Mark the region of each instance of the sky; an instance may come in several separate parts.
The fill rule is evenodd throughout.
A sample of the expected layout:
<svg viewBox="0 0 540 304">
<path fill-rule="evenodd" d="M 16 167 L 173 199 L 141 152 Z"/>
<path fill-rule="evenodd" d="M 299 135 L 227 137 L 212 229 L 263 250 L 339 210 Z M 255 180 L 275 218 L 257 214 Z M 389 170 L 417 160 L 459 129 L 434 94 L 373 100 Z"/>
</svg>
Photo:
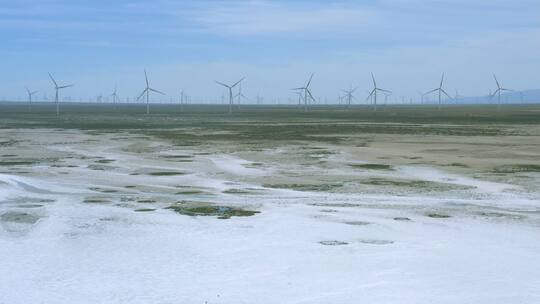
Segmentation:
<svg viewBox="0 0 540 304">
<path fill-rule="evenodd" d="M 212 1 L 208 0 L 156 1 L 120 0 L 113 1 L 51 0 L 0 0 L 0 35 L 2 42 L 0 49 L 0 99 L 25 99 L 25 87 L 40 91 L 39 96 L 54 94 L 47 72 L 52 73 L 60 84 L 76 84 L 61 93 L 77 99 L 111 94 L 116 84 L 120 98 L 137 96 L 144 88 L 144 69 L 148 72 L 151 86 L 166 93 L 162 100 L 178 99 L 182 90 L 194 99 L 219 100 L 225 92 L 214 80 L 231 83 L 245 76 L 243 92 L 251 101 L 259 94 L 267 100 L 296 98 L 290 89 L 304 85 L 311 73 L 315 73 L 312 84 L 313 95 L 324 100 L 333 101 L 346 89 L 357 86 L 356 97 L 358 102 L 363 102 L 372 85 L 370 73 L 374 73 L 380 88 L 393 91 L 393 98 L 418 98 L 418 94 L 438 87 L 442 72 L 446 73 L 445 87 L 452 96 L 458 89 L 460 95 L 486 95 L 496 87 L 491 73 L 496 73 L 503 86 L 517 90 L 540 89 L 540 0 L 371 0 L 367 1 L 295 0 Z"/>
</svg>

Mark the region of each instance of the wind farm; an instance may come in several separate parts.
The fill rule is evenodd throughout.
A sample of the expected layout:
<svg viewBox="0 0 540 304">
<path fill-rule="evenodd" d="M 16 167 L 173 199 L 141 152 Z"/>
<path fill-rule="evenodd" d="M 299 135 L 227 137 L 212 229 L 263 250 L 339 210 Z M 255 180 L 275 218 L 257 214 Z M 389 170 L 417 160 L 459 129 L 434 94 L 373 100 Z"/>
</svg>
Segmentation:
<svg viewBox="0 0 540 304">
<path fill-rule="evenodd" d="M 310 304 L 395 303 L 418 304 L 474 304 L 540 303 L 540 188 L 540 84 L 538 74 L 540 2 L 521 0 L 511 2 L 479 0 L 473 4 L 460 1 L 266 1 L 54 1 L 7 2 L 0 10 L 0 30 L 3 34 L 0 92 L 0 304 L 23 303 L 85 304 L 90 303 Z"/>
</svg>

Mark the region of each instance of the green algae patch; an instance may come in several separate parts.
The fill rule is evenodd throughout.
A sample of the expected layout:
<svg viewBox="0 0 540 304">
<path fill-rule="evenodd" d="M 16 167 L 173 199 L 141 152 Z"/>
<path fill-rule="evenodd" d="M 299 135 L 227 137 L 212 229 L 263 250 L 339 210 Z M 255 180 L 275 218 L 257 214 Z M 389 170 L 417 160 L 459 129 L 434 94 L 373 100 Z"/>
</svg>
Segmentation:
<svg viewBox="0 0 540 304">
<path fill-rule="evenodd" d="M 134 212 L 152 212 L 156 210 L 157 209 L 146 208 L 142 208 L 140 209 L 135 209 Z"/>
<path fill-rule="evenodd" d="M 517 164 L 515 165 L 507 165 L 496 167 L 493 171 L 493 172 L 498 173 L 517 173 L 536 172 L 540 172 L 540 165 L 534 164 Z"/>
<path fill-rule="evenodd" d="M 159 172 L 152 172 L 148 173 L 148 175 L 155 176 L 175 176 L 188 174 L 184 172 L 172 171 L 161 171 Z"/>
<path fill-rule="evenodd" d="M 96 204 L 101 204 L 110 203 L 110 200 L 102 198 L 94 197 L 88 197 L 83 200 L 83 203 Z"/>
<path fill-rule="evenodd" d="M 230 189 L 222 191 L 222 193 L 227 194 L 250 194 L 251 192 L 246 190 L 240 189 Z"/>
<path fill-rule="evenodd" d="M 265 184 L 262 186 L 266 188 L 283 189 L 289 189 L 299 191 L 303 191 L 328 192 L 340 188 L 344 185 L 342 184 Z"/>
<path fill-rule="evenodd" d="M 0 166 L 22 166 L 33 165 L 37 163 L 36 161 L 20 160 L 11 160 L 7 161 L 0 161 Z"/>
<path fill-rule="evenodd" d="M 362 169 L 373 170 L 393 170 L 392 166 L 384 164 L 349 164 L 350 167 Z"/>
<path fill-rule="evenodd" d="M 361 180 L 360 183 L 364 185 L 373 186 L 380 186 L 402 188 L 419 190 L 424 191 L 446 191 L 467 190 L 471 190 L 477 187 L 472 186 L 438 182 L 419 180 L 396 179 L 374 178 L 368 178 L 370 179 Z"/>
<path fill-rule="evenodd" d="M 243 217 L 252 216 L 260 212 L 235 207 L 219 205 L 214 205 L 210 203 L 194 202 L 180 202 L 165 208 L 170 209 L 180 214 L 190 216 L 213 216 L 219 219 L 228 219 L 232 217 Z"/>
<path fill-rule="evenodd" d="M 427 216 L 427 217 L 439 219 L 443 219 L 450 218 L 451 216 L 446 214 L 434 213 L 430 213 L 425 215 Z"/>
</svg>

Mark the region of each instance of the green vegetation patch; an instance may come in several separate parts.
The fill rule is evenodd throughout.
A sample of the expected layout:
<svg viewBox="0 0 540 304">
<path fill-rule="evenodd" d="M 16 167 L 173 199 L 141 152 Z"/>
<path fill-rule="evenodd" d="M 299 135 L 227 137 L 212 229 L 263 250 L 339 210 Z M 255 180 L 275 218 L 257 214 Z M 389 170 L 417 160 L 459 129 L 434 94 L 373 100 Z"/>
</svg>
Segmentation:
<svg viewBox="0 0 540 304">
<path fill-rule="evenodd" d="M 260 212 L 258 211 L 247 210 L 240 208 L 227 206 L 215 205 L 210 203 L 198 202 L 180 202 L 166 208 L 174 211 L 181 214 L 191 216 L 215 216 L 219 219 L 228 219 L 232 217 L 241 217 L 252 216 Z"/>
<path fill-rule="evenodd" d="M 148 173 L 148 175 L 155 176 L 173 176 L 184 175 L 188 174 L 186 172 L 172 171 L 160 171 L 156 172 L 152 172 Z"/>
<path fill-rule="evenodd" d="M 349 243 L 347 242 L 335 240 L 329 240 L 327 241 L 320 241 L 319 243 L 326 246 L 339 246 L 348 245 Z"/>
<path fill-rule="evenodd" d="M 114 193 L 118 192 L 117 190 L 113 189 L 109 189 L 97 187 L 90 187 L 89 190 L 90 190 L 103 193 Z"/>
<path fill-rule="evenodd" d="M 335 190 L 342 187 L 344 185 L 342 184 L 265 184 L 262 186 L 267 188 L 284 189 L 289 189 L 299 191 L 308 191 L 327 192 Z"/>
<path fill-rule="evenodd" d="M 84 203 L 99 204 L 110 203 L 110 201 L 108 199 L 95 197 L 88 197 L 84 199 L 83 202 Z"/>
<path fill-rule="evenodd" d="M 146 208 L 140 208 L 142 209 L 137 209 L 133 210 L 136 212 L 152 212 L 156 210 L 157 209 Z"/>
<path fill-rule="evenodd" d="M 350 167 L 363 169 L 374 170 L 393 170 L 392 166 L 384 164 L 349 164 Z"/>
<path fill-rule="evenodd" d="M 7 222 L 26 224 L 35 224 L 39 219 L 39 217 L 35 215 L 24 212 L 11 211 L 5 213 L 0 216 L 0 220 Z"/>
<path fill-rule="evenodd" d="M 496 167 L 493 171 L 497 173 L 512 173 L 533 172 L 540 172 L 540 165 L 534 164 L 517 164 L 513 165 L 507 165 Z"/>
<path fill-rule="evenodd" d="M 443 219 L 450 218 L 451 216 L 446 214 L 436 213 L 429 213 L 425 215 L 427 216 L 427 217 L 439 219 Z"/>
<path fill-rule="evenodd" d="M 384 186 L 417 189 L 425 191 L 440 191 L 463 190 L 470 190 L 476 188 L 473 186 L 459 185 L 447 183 L 442 183 L 429 181 L 417 180 L 395 179 L 373 178 L 362 180 L 361 183 L 365 185 L 378 186 Z"/>
<path fill-rule="evenodd" d="M 38 162 L 34 161 L 26 160 L 8 160 L 6 161 L 0 161 L 0 166 L 19 166 L 32 165 Z"/>
</svg>

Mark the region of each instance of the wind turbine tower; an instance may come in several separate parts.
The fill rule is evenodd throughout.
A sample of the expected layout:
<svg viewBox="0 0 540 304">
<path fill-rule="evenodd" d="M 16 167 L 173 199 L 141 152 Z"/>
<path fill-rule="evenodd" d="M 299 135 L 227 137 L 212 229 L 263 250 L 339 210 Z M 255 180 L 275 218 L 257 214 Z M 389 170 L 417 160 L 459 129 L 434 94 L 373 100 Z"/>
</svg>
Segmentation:
<svg viewBox="0 0 540 304">
<path fill-rule="evenodd" d="M 372 98 L 374 106 L 374 111 L 377 111 L 377 92 L 385 92 L 390 94 L 393 92 L 386 90 L 382 89 L 378 87 L 373 73 L 371 73 L 373 83 L 374 87 L 366 99 L 366 101 Z"/>
<path fill-rule="evenodd" d="M 228 85 L 218 81 L 216 81 L 216 83 L 227 88 L 229 92 L 229 113 L 232 113 L 232 109 L 234 101 L 234 98 L 232 90 L 235 87 L 242 82 L 245 78 L 243 78 L 241 79 L 232 85 Z"/>
<path fill-rule="evenodd" d="M 353 93 L 359 88 L 357 87 L 353 89 L 352 86 L 351 86 L 349 90 L 343 90 L 344 94 L 345 92 L 345 96 L 347 99 L 347 107 L 348 109 L 351 105 L 353 98 L 354 100 L 354 96 Z"/>
<path fill-rule="evenodd" d="M 501 86 L 495 74 L 493 74 L 493 76 L 497 86 L 497 90 L 494 91 L 493 94 L 490 95 L 490 99 L 492 99 L 497 93 L 498 97 L 498 109 L 500 109 L 501 103 L 501 93 L 507 91 L 507 92 L 511 92 L 514 90 L 504 88 Z"/>
<path fill-rule="evenodd" d="M 30 91 L 27 87 L 26 89 L 28 96 L 28 102 L 29 102 L 28 106 L 29 106 L 28 110 L 31 111 L 32 103 L 32 99 L 33 95 L 34 95 L 40 91 Z"/>
<path fill-rule="evenodd" d="M 145 90 L 141 93 L 137 99 L 138 102 L 146 93 L 146 105 L 147 105 L 146 109 L 146 113 L 147 115 L 150 114 L 149 99 L 150 99 L 149 96 L 150 92 L 154 92 L 163 95 L 165 95 L 166 94 L 150 87 L 146 71 L 145 69 L 144 71 L 146 83 L 146 87 Z"/>
<path fill-rule="evenodd" d="M 56 114 L 58 117 L 60 113 L 59 98 L 59 92 L 60 90 L 74 86 L 73 84 L 67 85 L 59 86 L 53 77 L 50 73 L 48 73 L 54 85 L 55 89 L 55 96 L 56 110 Z"/>
<path fill-rule="evenodd" d="M 441 107 L 442 94 L 445 94 L 447 97 L 451 99 L 451 98 L 443 88 L 444 78 L 445 76 L 443 72 L 440 84 L 441 85 L 437 88 L 425 93 L 424 95 L 426 95 L 430 94 L 434 92 L 438 92 L 438 108 L 440 111 Z"/>
<path fill-rule="evenodd" d="M 307 112 L 308 110 L 308 98 L 312 100 L 314 103 L 315 99 L 312 95 L 311 91 L 310 91 L 309 87 L 313 78 L 314 74 L 311 74 L 311 75 L 308 82 L 307 83 L 304 87 L 295 88 L 292 90 L 299 91 L 303 96 L 304 100 L 304 111 Z"/>
</svg>

